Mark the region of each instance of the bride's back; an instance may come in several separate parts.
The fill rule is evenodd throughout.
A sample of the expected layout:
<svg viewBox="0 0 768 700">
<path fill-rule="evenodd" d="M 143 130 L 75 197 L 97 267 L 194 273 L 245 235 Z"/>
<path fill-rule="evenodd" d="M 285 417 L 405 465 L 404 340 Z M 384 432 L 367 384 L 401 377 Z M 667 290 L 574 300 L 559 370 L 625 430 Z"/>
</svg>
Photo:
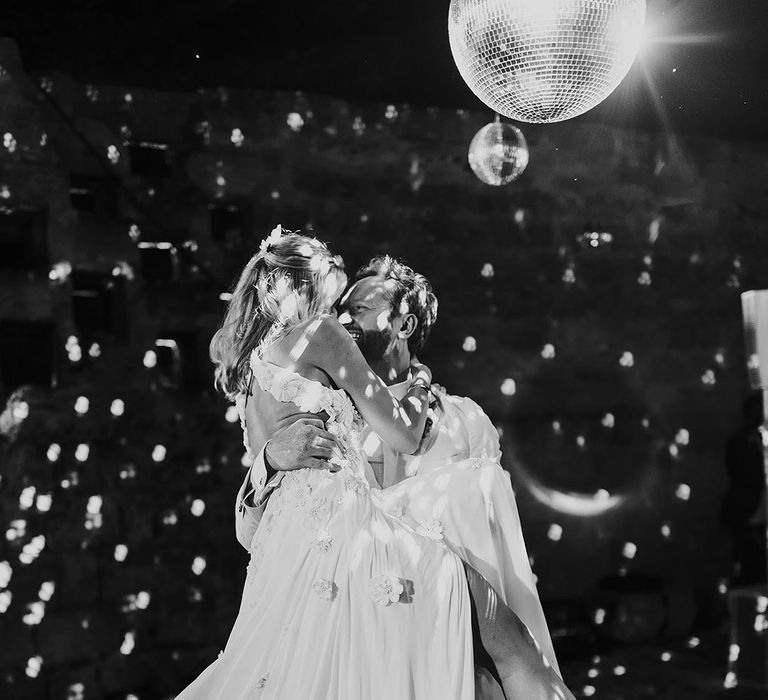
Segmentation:
<svg viewBox="0 0 768 700">
<path fill-rule="evenodd" d="M 256 381 L 251 381 L 251 393 L 246 403 L 246 426 L 249 444 L 254 453 L 258 453 L 269 438 L 278 430 L 300 419 L 318 417 L 324 421 L 329 418 L 326 413 L 314 414 L 301 411 L 295 403 L 280 401 L 269 392 L 261 388 Z M 312 351 L 312 328 L 318 319 L 310 319 L 296 326 L 285 335 L 261 350 L 260 355 L 262 361 L 294 371 L 309 380 L 318 382 L 326 387 L 333 388 L 328 375 L 305 358 L 315 355 Z"/>
</svg>

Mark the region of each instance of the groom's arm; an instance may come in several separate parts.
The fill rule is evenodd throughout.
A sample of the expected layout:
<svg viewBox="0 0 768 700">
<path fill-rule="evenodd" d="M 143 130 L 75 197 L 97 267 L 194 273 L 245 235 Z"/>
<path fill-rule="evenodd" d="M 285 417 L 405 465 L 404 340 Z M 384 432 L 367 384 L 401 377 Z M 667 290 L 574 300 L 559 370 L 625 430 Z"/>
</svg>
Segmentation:
<svg viewBox="0 0 768 700">
<path fill-rule="evenodd" d="M 336 466 L 329 463 L 335 441 L 334 436 L 326 431 L 323 421 L 318 418 L 302 418 L 275 432 L 260 451 L 246 475 L 237 495 L 235 506 L 235 530 L 238 541 L 246 549 L 250 549 L 250 543 L 263 515 L 270 494 L 279 486 L 284 471 L 302 468 L 325 468 L 336 470 Z"/>
<path fill-rule="evenodd" d="M 245 549 L 249 549 L 251 541 L 263 515 L 270 494 L 278 487 L 282 477 L 282 472 L 277 472 L 269 467 L 265 455 L 266 445 L 258 454 L 252 465 L 248 470 L 237 494 L 235 505 L 235 531 L 237 540 Z"/>
</svg>

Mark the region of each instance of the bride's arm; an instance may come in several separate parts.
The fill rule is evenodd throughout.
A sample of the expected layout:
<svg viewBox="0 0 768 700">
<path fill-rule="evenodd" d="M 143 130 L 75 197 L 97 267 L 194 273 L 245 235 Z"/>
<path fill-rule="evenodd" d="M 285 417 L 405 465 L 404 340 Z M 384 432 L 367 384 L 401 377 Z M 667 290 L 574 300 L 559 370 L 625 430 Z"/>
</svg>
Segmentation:
<svg viewBox="0 0 768 700">
<path fill-rule="evenodd" d="M 307 347 L 302 359 L 313 364 L 327 374 L 337 386 L 347 391 L 366 422 L 393 450 L 409 454 L 416 451 L 423 435 L 427 417 L 429 384 L 432 379 L 426 367 L 419 371 L 408 393 L 400 401 L 393 396 L 386 385 L 371 369 L 355 342 L 334 316 L 324 316 L 307 329 Z"/>
</svg>

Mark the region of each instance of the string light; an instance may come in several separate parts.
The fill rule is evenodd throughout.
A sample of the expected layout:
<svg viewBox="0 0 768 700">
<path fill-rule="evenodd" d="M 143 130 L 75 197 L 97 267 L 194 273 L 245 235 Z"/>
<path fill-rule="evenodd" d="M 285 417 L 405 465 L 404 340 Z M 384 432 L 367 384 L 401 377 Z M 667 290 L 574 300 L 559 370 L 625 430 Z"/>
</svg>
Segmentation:
<svg viewBox="0 0 768 700">
<path fill-rule="evenodd" d="M 197 556 L 194 560 L 192 566 L 192 570 L 194 574 L 198 576 L 202 574 L 206 567 L 206 561 L 202 556 Z"/>
<path fill-rule="evenodd" d="M 304 124 L 304 120 L 300 114 L 296 112 L 290 112 L 287 117 L 286 122 L 290 129 L 296 132 L 300 131 Z"/>
<path fill-rule="evenodd" d="M 510 378 L 505 378 L 501 386 L 501 393 L 506 396 L 511 396 L 515 395 L 516 391 L 516 383 L 514 379 Z"/>
</svg>

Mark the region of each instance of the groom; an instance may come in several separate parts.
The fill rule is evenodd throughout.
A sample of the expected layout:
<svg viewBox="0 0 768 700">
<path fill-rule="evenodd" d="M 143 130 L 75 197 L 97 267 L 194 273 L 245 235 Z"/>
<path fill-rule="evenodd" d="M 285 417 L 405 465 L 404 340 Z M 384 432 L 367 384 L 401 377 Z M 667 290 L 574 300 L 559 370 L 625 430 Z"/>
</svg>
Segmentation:
<svg viewBox="0 0 768 700">
<path fill-rule="evenodd" d="M 437 300 L 427 279 L 388 255 L 373 259 L 357 273 L 355 281 L 339 303 L 339 319 L 356 341 L 372 369 L 386 382 L 393 394 L 402 399 L 409 387 L 411 359 L 423 348 L 437 315 Z M 411 477 L 466 459 L 479 458 L 498 461 L 501 456 L 498 433 L 483 410 L 472 399 L 450 395 L 434 384 L 430 412 L 424 437 L 416 455 L 403 455 L 392 450 L 369 429 L 363 438 L 363 446 L 377 482 L 371 487 L 384 489 Z M 269 494 L 279 486 L 284 470 L 304 467 L 328 469 L 334 439 L 319 419 L 305 419 L 276 432 L 261 450 L 238 493 L 236 504 L 236 533 L 239 542 L 247 549 L 263 513 Z M 495 597 L 487 582 L 469 566 L 467 572 L 473 601 L 481 612 L 494 608 L 494 614 L 475 616 L 476 675 L 477 699 L 500 700 L 505 697 L 498 677 L 537 675 L 542 657 L 518 617 Z"/>
</svg>

